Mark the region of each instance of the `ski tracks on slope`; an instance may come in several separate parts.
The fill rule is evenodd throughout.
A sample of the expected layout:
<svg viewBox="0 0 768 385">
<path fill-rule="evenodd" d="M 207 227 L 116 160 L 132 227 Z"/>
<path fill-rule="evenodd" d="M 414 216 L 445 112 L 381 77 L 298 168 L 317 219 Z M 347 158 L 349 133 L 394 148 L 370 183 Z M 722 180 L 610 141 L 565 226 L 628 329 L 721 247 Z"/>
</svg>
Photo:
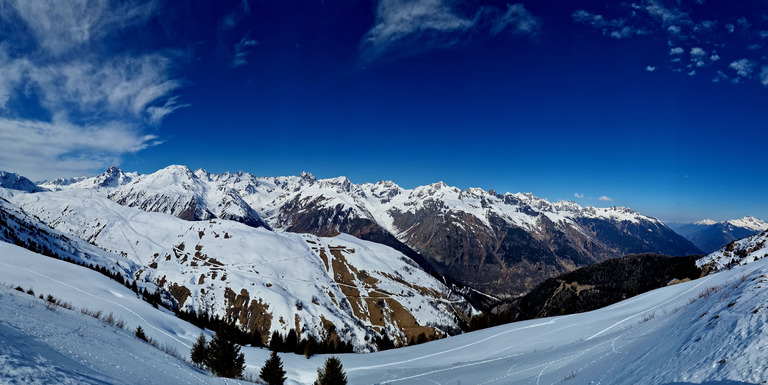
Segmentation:
<svg viewBox="0 0 768 385">
<path fill-rule="evenodd" d="M 173 335 L 153 325 L 140 315 L 127 307 L 119 303 L 103 297 L 90 293 L 79 288 L 46 275 L 30 269 L 8 264 L 4 262 L 0 262 L 0 264 L 13 268 L 22 269 L 53 282 L 73 289 L 81 293 L 94 298 L 110 303 L 119 307 L 132 314 L 143 322 L 149 327 L 176 341 L 187 348 L 191 348 L 191 346 L 180 340 Z"/>
</svg>

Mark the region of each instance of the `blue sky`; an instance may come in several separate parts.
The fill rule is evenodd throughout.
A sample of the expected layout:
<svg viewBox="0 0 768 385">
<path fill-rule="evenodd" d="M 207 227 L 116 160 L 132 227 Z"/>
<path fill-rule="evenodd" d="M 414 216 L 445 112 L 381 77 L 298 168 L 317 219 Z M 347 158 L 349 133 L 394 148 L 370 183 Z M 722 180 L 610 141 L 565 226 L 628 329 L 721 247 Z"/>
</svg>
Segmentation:
<svg viewBox="0 0 768 385">
<path fill-rule="evenodd" d="M 583 205 L 623 205 L 665 220 L 729 219 L 751 214 L 768 220 L 766 154 L 768 106 L 768 1 L 737 2 L 636 0 L 627 2 L 579 1 L 534 1 L 526 2 L 421 0 L 229 1 L 59 1 L 52 4 L 22 0 L 2 2 L 0 14 L 0 168 L 36 179 L 97 174 L 112 164 L 145 174 L 174 163 L 216 172 L 243 170 L 260 176 L 294 175 L 306 170 L 321 178 L 343 175 L 358 183 L 391 180 L 406 188 L 441 181 L 463 188 L 478 187 L 504 192 L 528 192 L 552 200 L 573 200 Z"/>
</svg>

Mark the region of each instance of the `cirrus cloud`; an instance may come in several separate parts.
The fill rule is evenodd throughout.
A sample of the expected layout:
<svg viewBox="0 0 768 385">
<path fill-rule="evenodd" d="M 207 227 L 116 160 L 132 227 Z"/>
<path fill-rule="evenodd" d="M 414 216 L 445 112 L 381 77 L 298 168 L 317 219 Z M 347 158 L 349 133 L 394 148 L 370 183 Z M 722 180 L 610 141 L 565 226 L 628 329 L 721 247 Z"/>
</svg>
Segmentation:
<svg viewBox="0 0 768 385">
<path fill-rule="evenodd" d="M 397 57 L 416 54 L 433 49 L 459 46 L 475 40 L 497 35 L 505 31 L 510 31 L 515 34 L 526 35 L 535 33 L 539 25 L 538 20 L 521 4 L 508 4 L 506 10 L 493 7 L 481 7 L 471 14 L 463 14 L 455 3 L 449 0 L 382 0 L 377 4 L 375 25 L 367 32 L 361 43 L 362 60 L 366 62 L 371 62 L 385 55 Z"/>
<path fill-rule="evenodd" d="M 153 132 L 169 114 L 187 105 L 179 102 L 177 92 L 185 82 L 175 77 L 177 54 L 172 50 L 148 51 L 126 48 L 120 36 L 126 29 L 143 25 L 156 15 L 160 7 L 157 1 L 140 2 L 104 0 L 78 0 L 43 3 L 35 1 L 15 0 L 0 6 L 0 21 L 12 31 L 0 45 L 0 142 L 0 169 L 18 172 L 32 179 L 84 175 L 119 162 L 122 156 L 162 143 Z"/>
<path fill-rule="evenodd" d="M 606 196 L 601 196 L 597 199 L 600 201 L 608 202 L 612 202 L 613 200 L 613 198 Z"/>
</svg>

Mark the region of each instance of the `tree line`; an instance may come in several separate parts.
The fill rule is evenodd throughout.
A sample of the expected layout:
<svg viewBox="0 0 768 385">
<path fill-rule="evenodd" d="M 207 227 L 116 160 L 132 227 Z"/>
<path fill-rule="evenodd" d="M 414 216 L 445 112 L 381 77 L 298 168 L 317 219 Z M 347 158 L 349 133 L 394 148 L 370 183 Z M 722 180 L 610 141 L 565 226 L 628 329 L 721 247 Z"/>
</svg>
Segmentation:
<svg viewBox="0 0 768 385">
<path fill-rule="evenodd" d="M 216 376 L 234 378 L 242 378 L 245 368 L 245 361 L 244 354 L 240 352 L 240 346 L 234 342 L 234 336 L 231 328 L 221 327 L 215 334 L 209 342 L 202 332 L 191 348 L 190 357 L 195 366 L 209 370 Z M 318 369 L 318 376 L 315 385 L 347 385 L 347 379 L 340 360 L 335 357 L 329 357 L 325 362 L 324 366 Z M 281 360 L 276 351 L 272 349 L 270 357 L 266 360 L 259 373 L 259 378 L 269 385 L 283 385 L 287 377 Z"/>
</svg>

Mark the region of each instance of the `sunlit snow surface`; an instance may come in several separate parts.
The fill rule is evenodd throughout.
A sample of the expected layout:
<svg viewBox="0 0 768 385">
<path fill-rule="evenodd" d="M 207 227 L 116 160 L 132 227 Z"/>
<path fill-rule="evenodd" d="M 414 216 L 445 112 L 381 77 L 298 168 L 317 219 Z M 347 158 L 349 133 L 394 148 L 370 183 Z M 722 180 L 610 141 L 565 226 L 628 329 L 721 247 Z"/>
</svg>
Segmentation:
<svg viewBox="0 0 768 385">
<path fill-rule="evenodd" d="M 422 345 L 378 353 L 340 356 L 351 384 L 663 384 L 693 383 L 754 384 L 767 379 L 768 313 L 765 298 L 768 259 L 764 259 L 697 280 L 660 289 L 594 312 L 521 322 L 457 336 Z M 61 309 L 50 311 L 37 298 L 0 287 L 0 383 L 224 383 L 138 341 L 130 332 L 113 329 L 77 312 Z M 37 294 L 51 294 L 76 306 L 111 311 L 126 321 L 128 331 L 141 324 L 150 337 L 178 349 L 184 356 L 200 330 L 136 299 L 132 292 L 94 272 L 26 251 L 10 244 L 0 243 L 0 282 L 34 289 Z M 297 355 L 282 355 L 291 385 L 312 383 L 325 357 L 315 356 L 309 360 Z M 267 350 L 245 347 L 248 370 L 256 372 L 268 355 Z M 700 295 L 711 288 L 709 296 Z"/>
</svg>

